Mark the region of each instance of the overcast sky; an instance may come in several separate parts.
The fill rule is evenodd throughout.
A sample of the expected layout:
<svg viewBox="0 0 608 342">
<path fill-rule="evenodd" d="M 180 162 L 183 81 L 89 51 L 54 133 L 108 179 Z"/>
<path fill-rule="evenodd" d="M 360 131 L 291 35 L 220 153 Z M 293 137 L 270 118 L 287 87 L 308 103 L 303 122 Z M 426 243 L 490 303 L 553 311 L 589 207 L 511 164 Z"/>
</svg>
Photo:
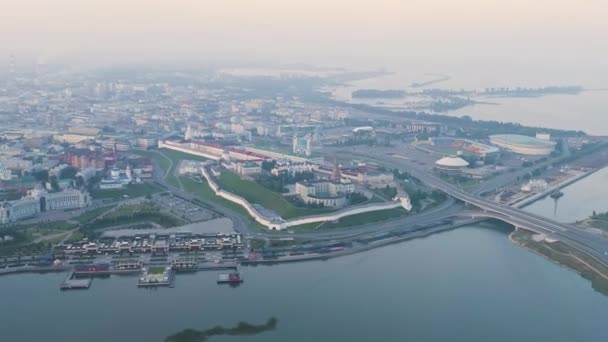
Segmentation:
<svg viewBox="0 0 608 342">
<path fill-rule="evenodd" d="M 608 0 L 600 0 L 308 0 L 0 0 L 0 53 L 7 57 L 11 50 L 18 56 L 45 56 L 48 61 L 66 61 L 90 64 L 219 61 L 272 61 L 282 63 L 300 62 L 348 66 L 354 64 L 376 66 L 398 62 L 469 60 L 477 62 L 491 60 L 515 63 L 533 62 L 540 63 L 548 58 L 557 63 L 605 66 L 608 59 Z"/>
</svg>

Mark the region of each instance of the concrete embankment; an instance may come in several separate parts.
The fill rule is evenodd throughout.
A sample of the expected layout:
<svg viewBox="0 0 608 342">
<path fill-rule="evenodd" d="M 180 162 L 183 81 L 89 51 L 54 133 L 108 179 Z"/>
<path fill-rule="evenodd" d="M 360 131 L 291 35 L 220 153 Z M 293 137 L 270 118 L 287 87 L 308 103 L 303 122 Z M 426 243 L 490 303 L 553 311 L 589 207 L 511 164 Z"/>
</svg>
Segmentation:
<svg viewBox="0 0 608 342">
<path fill-rule="evenodd" d="M 62 272 L 70 270 L 73 266 L 35 266 L 25 265 L 27 266 L 10 267 L 0 268 L 0 275 L 3 275 L 19 273 L 26 273 L 31 272 L 35 273 L 54 272 Z"/>
<path fill-rule="evenodd" d="M 570 178 L 563 181 L 548 188 L 544 191 L 512 204 L 513 205 L 518 208 L 522 208 L 526 206 L 530 205 L 539 200 L 544 198 L 552 193 L 570 185 L 602 169 L 603 168 L 598 168 L 583 173 Z"/>
<path fill-rule="evenodd" d="M 384 239 L 371 242 L 367 244 L 330 253 L 325 253 L 311 254 L 273 259 L 247 260 L 242 262 L 243 265 L 272 264 L 294 262 L 299 262 L 319 260 L 325 260 L 362 252 L 392 244 L 417 238 L 423 238 L 435 234 L 451 230 L 465 225 L 469 225 L 484 220 L 482 219 L 470 219 L 455 224 L 443 225 L 420 231 L 416 231 L 399 237 L 391 237 Z"/>
</svg>

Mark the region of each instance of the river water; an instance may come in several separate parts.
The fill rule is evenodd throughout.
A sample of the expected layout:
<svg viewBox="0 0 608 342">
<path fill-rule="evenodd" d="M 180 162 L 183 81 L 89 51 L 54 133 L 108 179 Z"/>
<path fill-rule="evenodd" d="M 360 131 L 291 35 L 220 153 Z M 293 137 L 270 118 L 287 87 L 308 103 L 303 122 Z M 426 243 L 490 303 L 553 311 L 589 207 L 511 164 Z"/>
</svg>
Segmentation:
<svg viewBox="0 0 608 342">
<path fill-rule="evenodd" d="M 66 274 L 26 274 L 0 277 L 0 290 L 3 308 L 0 312 L 1 341 L 161 341 L 167 336 L 188 328 L 204 330 L 216 325 L 231 327 L 242 321 L 259 324 L 274 316 L 279 320 L 277 330 L 253 336 L 211 338 L 212 341 L 446 341 L 604 341 L 608 339 L 605 320 L 608 315 L 608 298 L 594 291 L 589 282 L 574 273 L 512 243 L 507 239 L 508 229 L 484 225 L 474 225 L 420 239 L 416 239 L 350 256 L 324 261 L 242 268 L 246 283 L 237 288 L 216 285 L 216 272 L 202 272 L 177 276 L 174 288 L 151 290 L 137 288 L 135 276 L 115 276 L 105 279 L 95 279 L 90 290 L 61 292 L 58 287 Z M 601 195 L 608 192 L 608 167 L 564 189 L 565 195 L 558 202 L 558 220 L 569 221 L 585 218 L 593 209 L 600 211 L 608 210 L 608 204 Z M 544 199 L 526 209 L 544 215 L 553 216 L 553 199 Z"/>
<path fill-rule="evenodd" d="M 356 100 L 351 99 L 350 94 L 355 89 L 395 89 L 417 91 L 427 88 L 481 90 L 491 87 L 540 87 L 553 85 L 560 86 L 582 86 L 589 90 L 576 95 L 551 95 L 539 97 L 509 98 L 476 98 L 475 100 L 489 103 L 466 107 L 443 114 L 459 116 L 468 115 L 475 119 L 514 122 L 532 126 L 580 130 L 597 135 L 608 135 L 608 122 L 605 118 L 608 113 L 608 78 L 604 72 L 579 72 L 575 70 L 550 69 L 544 70 L 535 66 L 526 68 L 521 67 L 485 69 L 466 67 L 452 67 L 441 73 L 451 77 L 449 80 L 429 85 L 422 88 L 410 88 L 410 84 L 439 78 L 422 71 L 402 70 L 396 69 L 393 74 L 352 82 L 348 85 L 334 89 L 334 95 L 337 99 L 365 103 L 374 105 L 381 101 L 385 105 L 400 107 L 404 105 L 404 99 Z"/>
<path fill-rule="evenodd" d="M 608 194 L 608 168 L 604 168 L 581 180 L 561 190 L 565 195 L 557 200 L 547 197 L 532 204 L 524 209 L 561 222 L 570 223 L 588 218 L 592 214 L 594 210 L 598 213 L 608 211 L 608 199 L 605 194 Z"/>
<path fill-rule="evenodd" d="M 61 292 L 58 288 L 65 274 L 28 274 L 0 277 L 0 290 L 3 308 L 0 312 L 2 341 L 161 341 L 167 336 L 188 328 L 204 330 L 218 324 L 229 328 L 241 321 L 259 324 L 274 316 L 279 320 L 277 330 L 252 336 L 210 338 L 219 341 L 530 341 L 604 341 L 608 339 L 605 320 L 608 315 L 608 298 L 594 291 L 589 282 L 574 273 L 511 243 L 507 237 L 509 230 L 488 225 L 474 225 L 333 260 L 243 268 L 245 283 L 236 289 L 215 284 L 216 272 L 204 272 L 176 276 L 175 288 L 154 290 L 138 289 L 134 276 L 113 276 L 108 279 L 96 279 L 89 290 Z M 608 206 L 600 196 L 587 196 L 590 192 L 606 193 L 608 168 L 564 189 L 563 207 L 589 208 L 565 212 L 568 217 L 583 218 L 591 208 L 606 210 Z M 545 204 L 541 201 L 527 209 L 545 215 Z M 594 191 L 588 189 L 595 184 Z"/>
<path fill-rule="evenodd" d="M 158 341 L 185 328 L 205 329 L 218 324 L 232 327 L 239 321 L 262 323 L 272 316 L 279 320 L 277 330 L 255 336 L 237 337 L 216 337 L 217 341 L 509 341 L 606 341 L 605 319 L 608 315 L 608 298 L 593 291 L 589 283 L 574 273 L 510 243 L 506 232 L 493 228 L 473 226 L 329 261 L 243 268 L 245 283 L 237 289 L 215 285 L 215 272 L 178 275 L 174 289 L 147 290 L 135 288 L 136 278 L 128 276 L 96 279 L 89 290 L 61 292 L 58 287 L 64 274 L 28 274 L 3 277 L 0 281 L 3 308 L 0 312 L 2 341 Z"/>
</svg>

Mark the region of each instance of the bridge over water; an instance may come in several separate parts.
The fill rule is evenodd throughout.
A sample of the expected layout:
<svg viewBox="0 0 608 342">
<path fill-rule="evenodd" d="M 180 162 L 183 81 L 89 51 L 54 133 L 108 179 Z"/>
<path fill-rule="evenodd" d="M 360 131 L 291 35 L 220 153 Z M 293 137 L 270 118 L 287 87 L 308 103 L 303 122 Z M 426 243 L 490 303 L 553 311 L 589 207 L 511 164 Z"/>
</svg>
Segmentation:
<svg viewBox="0 0 608 342">
<path fill-rule="evenodd" d="M 608 240 L 599 234 L 595 234 L 573 225 L 554 221 L 550 219 L 525 211 L 521 209 L 498 203 L 464 191 L 434 176 L 413 171 L 412 174 L 430 186 L 466 203 L 467 205 L 477 207 L 479 211 L 468 212 L 471 217 L 485 217 L 497 219 L 513 225 L 518 228 L 526 229 L 537 233 L 541 233 L 567 244 L 584 252 L 594 257 L 606 265 L 608 265 Z"/>
</svg>

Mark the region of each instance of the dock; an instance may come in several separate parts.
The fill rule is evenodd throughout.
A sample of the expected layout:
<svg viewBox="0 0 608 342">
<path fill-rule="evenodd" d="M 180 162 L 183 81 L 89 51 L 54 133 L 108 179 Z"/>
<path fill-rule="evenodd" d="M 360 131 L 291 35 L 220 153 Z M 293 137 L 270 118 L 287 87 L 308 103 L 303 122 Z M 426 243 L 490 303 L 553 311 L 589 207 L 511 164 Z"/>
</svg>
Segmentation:
<svg viewBox="0 0 608 342">
<path fill-rule="evenodd" d="M 76 278 L 74 272 L 70 272 L 66 278 L 60 286 L 61 290 L 78 289 L 87 289 L 91 286 L 93 279 L 93 278 Z"/>
<path fill-rule="evenodd" d="M 140 287 L 171 287 L 173 278 L 173 273 L 171 267 L 167 266 L 168 267 L 151 267 L 142 269 L 142 274 L 138 281 L 137 286 Z"/>
</svg>

